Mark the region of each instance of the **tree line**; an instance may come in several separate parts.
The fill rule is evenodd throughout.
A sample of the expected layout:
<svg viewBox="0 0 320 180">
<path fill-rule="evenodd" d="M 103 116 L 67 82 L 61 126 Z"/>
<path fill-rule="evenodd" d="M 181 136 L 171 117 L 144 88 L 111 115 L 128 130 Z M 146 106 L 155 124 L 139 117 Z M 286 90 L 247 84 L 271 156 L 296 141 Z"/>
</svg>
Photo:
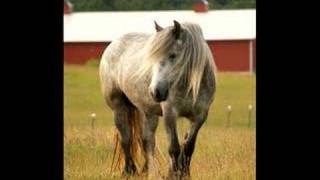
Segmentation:
<svg viewBox="0 0 320 180">
<path fill-rule="evenodd" d="M 192 10 L 195 0 L 69 0 L 73 5 L 74 11 L 132 11 L 153 10 Z M 256 0 L 207 0 L 209 4 L 209 9 L 250 9 L 255 8 L 256 4 Z"/>
</svg>

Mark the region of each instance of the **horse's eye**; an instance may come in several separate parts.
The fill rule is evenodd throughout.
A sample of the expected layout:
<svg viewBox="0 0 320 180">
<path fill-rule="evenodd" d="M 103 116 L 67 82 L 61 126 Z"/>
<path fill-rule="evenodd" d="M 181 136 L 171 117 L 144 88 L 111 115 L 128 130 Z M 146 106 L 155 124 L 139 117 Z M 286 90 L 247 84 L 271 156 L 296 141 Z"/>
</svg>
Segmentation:
<svg viewBox="0 0 320 180">
<path fill-rule="evenodd" d="M 161 61 L 160 64 L 162 66 L 166 65 L 165 64 L 165 61 Z"/>
<path fill-rule="evenodd" d="M 170 60 L 171 59 L 173 59 L 177 56 L 176 55 L 172 53 L 172 54 L 169 55 Z"/>
</svg>

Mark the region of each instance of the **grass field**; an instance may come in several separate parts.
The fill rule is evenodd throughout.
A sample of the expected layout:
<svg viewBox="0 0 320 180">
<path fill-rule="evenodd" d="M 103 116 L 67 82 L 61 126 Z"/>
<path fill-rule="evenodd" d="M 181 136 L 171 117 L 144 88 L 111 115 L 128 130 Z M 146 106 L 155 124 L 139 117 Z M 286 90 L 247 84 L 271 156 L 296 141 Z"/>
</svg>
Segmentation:
<svg viewBox="0 0 320 180">
<path fill-rule="evenodd" d="M 208 118 L 199 133 L 193 158 L 191 165 L 191 175 L 193 179 L 225 179 L 248 180 L 255 179 L 256 172 L 255 163 L 256 159 L 255 104 L 255 76 L 253 75 L 234 73 L 219 73 L 216 96 L 215 101 L 210 110 Z M 64 176 L 66 180 L 71 179 L 120 179 L 118 172 L 113 175 L 109 173 L 114 145 L 113 141 L 114 133 L 114 128 L 111 111 L 104 103 L 100 91 L 98 72 L 98 67 L 94 64 L 83 66 L 75 66 L 65 65 L 64 70 Z M 164 129 L 162 119 L 156 132 L 157 143 L 163 155 L 169 160 L 167 149 L 168 145 Z M 178 122 L 179 140 L 188 128 L 188 122 L 183 120 Z M 227 105 L 232 105 L 231 120 L 230 128 L 226 127 L 227 111 Z M 248 105 L 253 104 L 253 109 L 250 128 L 248 125 Z M 160 172 L 165 176 L 167 169 L 168 163 L 160 166 Z M 90 116 L 94 112 L 97 116 L 92 128 Z"/>
</svg>

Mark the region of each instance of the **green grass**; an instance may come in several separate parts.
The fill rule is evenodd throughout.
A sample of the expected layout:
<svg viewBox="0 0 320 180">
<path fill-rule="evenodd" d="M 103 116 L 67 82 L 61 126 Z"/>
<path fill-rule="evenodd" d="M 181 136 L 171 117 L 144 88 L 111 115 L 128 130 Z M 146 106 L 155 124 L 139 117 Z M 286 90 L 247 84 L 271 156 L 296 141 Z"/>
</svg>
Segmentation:
<svg viewBox="0 0 320 180">
<path fill-rule="evenodd" d="M 256 120 L 255 109 L 255 75 L 232 73 L 218 73 L 218 77 L 217 90 L 215 100 L 210 110 L 208 118 L 200 131 L 191 166 L 191 172 L 193 179 L 255 179 L 255 124 Z M 93 62 L 85 66 L 65 66 L 64 75 L 64 173 L 65 179 L 109 179 L 120 178 L 116 175 L 112 178 L 109 172 L 114 144 L 113 140 L 114 132 L 114 128 L 112 114 L 111 110 L 105 105 L 101 95 L 99 82 L 98 69 L 96 64 Z M 156 135 L 159 148 L 168 160 L 167 149 L 168 144 L 161 119 Z M 188 127 L 188 121 L 178 121 L 179 134 L 180 140 Z M 231 127 L 226 129 L 227 109 L 228 104 L 232 106 L 231 119 Z M 248 128 L 248 107 L 249 103 L 253 105 L 252 119 L 251 126 Z M 91 127 L 90 113 L 97 113 L 94 130 Z M 163 165 L 160 172 L 164 175 L 168 165 Z"/>
</svg>

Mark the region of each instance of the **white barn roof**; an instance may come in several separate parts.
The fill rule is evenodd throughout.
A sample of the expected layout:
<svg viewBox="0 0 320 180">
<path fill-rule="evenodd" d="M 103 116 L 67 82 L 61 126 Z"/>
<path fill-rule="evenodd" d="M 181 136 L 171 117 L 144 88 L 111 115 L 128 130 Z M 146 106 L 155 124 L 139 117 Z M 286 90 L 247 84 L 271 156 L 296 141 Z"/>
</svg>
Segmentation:
<svg viewBox="0 0 320 180">
<path fill-rule="evenodd" d="M 85 12 L 73 13 L 68 15 L 64 15 L 64 42 L 106 42 L 111 41 L 124 34 L 130 32 L 142 32 L 151 33 L 155 32 L 154 25 L 154 20 L 158 21 L 158 24 L 164 27 L 171 25 L 173 25 L 173 19 L 183 23 L 185 21 L 198 23 L 202 29 L 206 40 L 230 40 L 255 39 L 256 35 L 256 10 L 213 10 L 206 13 L 198 13 L 191 11 L 147 11 L 125 12 Z"/>
</svg>

